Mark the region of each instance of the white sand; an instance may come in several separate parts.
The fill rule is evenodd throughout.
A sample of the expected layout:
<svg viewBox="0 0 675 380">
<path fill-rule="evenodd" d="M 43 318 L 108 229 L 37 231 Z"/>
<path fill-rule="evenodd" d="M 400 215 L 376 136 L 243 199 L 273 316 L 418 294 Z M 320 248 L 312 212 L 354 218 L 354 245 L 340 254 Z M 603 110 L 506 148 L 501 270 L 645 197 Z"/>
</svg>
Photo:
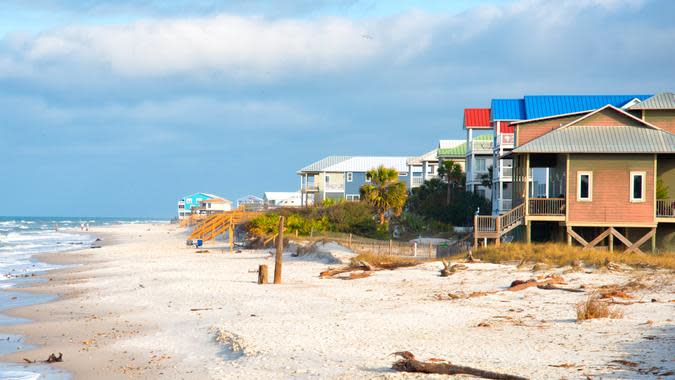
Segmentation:
<svg viewBox="0 0 675 380">
<path fill-rule="evenodd" d="M 438 376 L 396 373 L 390 370 L 394 351 L 409 350 L 421 358 L 443 357 L 460 364 L 539 379 L 596 377 L 611 378 L 649 378 L 654 375 L 638 372 L 656 367 L 658 373 L 675 370 L 675 308 L 672 275 L 647 272 L 647 281 L 660 286 L 635 293 L 645 302 L 622 307 L 625 318 L 575 322 L 574 305 L 587 295 L 532 288 L 518 292 L 502 291 L 515 279 L 530 279 L 532 272 L 505 265 L 469 264 L 467 269 L 446 278 L 439 277 L 440 263 L 430 263 L 413 268 L 377 272 L 369 278 L 350 281 L 318 278 L 318 273 L 329 266 L 321 261 L 285 256 L 282 285 L 256 285 L 258 264 L 267 263 L 273 272 L 273 262 L 268 251 L 198 254 L 184 246 L 185 234 L 175 226 L 125 225 L 106 230 L 126 242 L 92 250 L 85 267 L 53 276 L 52 287 L 71 296 L 52 304 L 52 309 L 36 307 L 35 312 L 50 310 L 51 319 L 60 319 L 66 331 L 41 330 L 38 322 L 22 331 L 41 331 L 42 338 L 32 340 L 47 345 L 35 354 L 25 353 L 11 358 L 34 357 L 49 351 L 63 351 L 66 362 L 61 364 L 83 378 L 96 374 L 100 378 L 119 378 L 121 374 L 136 378 L 236 378 L 240 379 L 313 378 L 442 378 Z M 563 275 L 570 287 L 628 282 L 637 273 L 597 273 L 575 273 Z M 488 296 L 456 300 L 448 300 L 447 293 L 501 290 Z M 618 358 L 639 363 L 636 369 L 612 362 Z M 82 344 L 90 334 L 95 343 Z M 476 327 L 485 321 L 490 327 Z M 211 310 L 190 311 L 197 307 Z M 570 367 L 551 367 L 564 363 Z"/>
</svg>

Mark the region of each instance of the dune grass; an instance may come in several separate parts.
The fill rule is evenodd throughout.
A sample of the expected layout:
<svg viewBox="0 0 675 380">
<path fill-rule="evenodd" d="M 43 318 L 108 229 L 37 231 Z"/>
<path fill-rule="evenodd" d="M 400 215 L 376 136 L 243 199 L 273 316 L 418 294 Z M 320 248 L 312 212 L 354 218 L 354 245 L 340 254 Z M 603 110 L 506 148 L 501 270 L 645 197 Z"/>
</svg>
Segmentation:
<svg viewBox="0 0 675 380">
<path fill-rule="evenodd" d="M 421 264 L 423 261 L 412 258 L 392 255 L 388 255 L 369 253 L 361 253 L 352 259 L 352 262 L 365 262 L 374 267 L 385 269 L 394 269 L 402 267 L 409 267 Z"/>
<path fill-rule="evenodd" d="M 586 320 L 600 318 L 608 318 L 617 319 L 623 317 L 623 312 L 615 307 L 611 307 L 607 302 L 600 300 L 598 294 L 592 294 L 585 301 L 579 302 L 576 306 L 577 321 L 581 321 Z"/>
<path fill-rule="evenodd" d="M 477 249 L 473 253 L 474 257 L 483 261 L 495 263 L 514 261 L 523 261 L 549 264 L 553 266 L 560 266 L 573 265 L 576 259 L 587 265 L 603 266 L 607 260 L 617 263 L 621 263 L 633 266 L 644 266 L 669 269 L 675 269 L 675 252 L 652 254 L 625 253 L 616 251 L 612 253 L 597 249 L 584 250 L 578 246 L 569 246 L 565 244 L 553 243 L 529 244 L 519 243 L 507 243 L 498 247 L 493 245 Z"/>
</svg>

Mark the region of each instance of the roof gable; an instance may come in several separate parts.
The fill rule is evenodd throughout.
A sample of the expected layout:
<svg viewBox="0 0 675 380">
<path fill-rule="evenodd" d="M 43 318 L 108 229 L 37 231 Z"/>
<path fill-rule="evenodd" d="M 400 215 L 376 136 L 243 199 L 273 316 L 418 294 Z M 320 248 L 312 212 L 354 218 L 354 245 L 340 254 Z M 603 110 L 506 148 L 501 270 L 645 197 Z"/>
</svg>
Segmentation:
<svg viewBox="0 0 675 380">
<path fill-rule="evenodd" d="M 675 109 L 675 93 L 669 92 L 663 92 L 665 93 L 660 93 L 643 101 L 632 106 L 628 109 L 635 110 L 664 110 Z"/>
<path fill-rule="evenodd" d="M 578 126 L 625 126 L 644 127 L 654 129 L 659 129 L 659 128 L 630 114 L 623 110 L 609 104 L 605 106 L 587 114 L 561 127 L 562 128 L 575 125 Z"/>
<path fill-rule="evenodd" d="M 329 156 L 322 159 L 311 164 L 306 166 L 299 170 L 299 172 L 317 172 L 321 171 L 330 166 L 342 162 L 351 158 L 351 156 Z"/>
</svg>

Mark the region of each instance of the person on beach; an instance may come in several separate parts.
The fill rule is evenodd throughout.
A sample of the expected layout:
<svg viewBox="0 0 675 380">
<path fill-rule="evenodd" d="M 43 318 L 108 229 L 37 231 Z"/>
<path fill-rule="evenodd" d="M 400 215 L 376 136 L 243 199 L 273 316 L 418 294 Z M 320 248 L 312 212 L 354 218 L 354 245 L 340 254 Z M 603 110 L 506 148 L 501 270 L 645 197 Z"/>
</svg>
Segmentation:
<svg viewBox="0 0 675 380">
<path fill-rule="evenodd" d="M 84 223 L 80 223 L 81 232 L 82 231 L 84 231 Z"/>
<path fill-rule="evenodd" d="M 87 231 L 88 233 L 89 229 L 89 224 L 88 221 L 85 225 L 85 231 Z"/>
</svg>

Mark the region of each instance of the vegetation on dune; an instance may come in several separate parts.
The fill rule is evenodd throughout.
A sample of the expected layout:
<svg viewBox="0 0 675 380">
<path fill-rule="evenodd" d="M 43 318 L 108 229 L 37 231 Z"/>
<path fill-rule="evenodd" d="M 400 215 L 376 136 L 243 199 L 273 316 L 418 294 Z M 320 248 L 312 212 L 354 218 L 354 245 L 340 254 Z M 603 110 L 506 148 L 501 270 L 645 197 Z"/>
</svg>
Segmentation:
<svg viewBox="0 0 675 380">
<path fill-rule="evenodd" d="M 465 176 L 460 165 L 451 160 L 447 161 L 443 161 L 441 165 L 439 166 L 438 171 L 439 176 L 444 179 L 447 187 L 446 193 L 445 204 L 447 207 L 454 199 L 455 190 L 465 185 Z"/>
<path fill-rule="evenodd" d="M 380 167 L 368 171 L 366 176 L 371 182 L 363 185 L 360 189 L 361 199 L 372 206 L 378 214 L 380 226 L 386 224 L 386 217 L 389 212 L 395 215 L 400 215 L 406 202 L 407 196 L 407 192 L 406 185 L 398 180 L 398 172 L 396 169 L 379 166 Z"/>
<path fill-rule="evenodd" d="M 623 312 L 615 307 L 611 307 L 608 302 L 600 299 L 599 295 L 595 294 L 591 294 L 585 301 L 580 302 L 575 306 L 576 308 L 577 321 L 580 321 L 599 318 L 608 318 L 617 319 L 623 317 Z"/>
<path fill-rule="evenodd" d="M 386 228 L 380 227 L 374 217 L 374 209 L 369 205 L 362 202 L 350 202 L 342 201 L 331 204 L 305 208 L 287 208 L 277 209 L 259 216 L 251 221 L 247 228 L 250 233 L 259 236 L 269 236 L 278 233 L 278 223 L 280 214 L 285 217 L 285 226 L 288 233 L 308 236 L 313 233 L 318 234 L 325 232 L 337 232 L 350 233 L 373 238 L 388 238 L 389 234 Z"/>
<path fill-rule="evenodd" d="M 473 256 L 483 261 L 496 263 L 514 261 L 523 261 L 541 263 L 557 266 L 573 265 L 577 259 L 588 265 L 602 266 L 609 260 L 613 262 L 636 266 L 646 266 L 670 269 L 675 269 L 675 253 L 648 254 L 628 253 L 617 252 L 612 254 L 606 251 L 592 249 L 586 250 L 579 246 L 567 246 L 566 244 L 554 243 L 527 244 L 521 243 L 509 243 L 498 246 L 491 246 L 483 247 L 473 251 Z"/>
</svg>

